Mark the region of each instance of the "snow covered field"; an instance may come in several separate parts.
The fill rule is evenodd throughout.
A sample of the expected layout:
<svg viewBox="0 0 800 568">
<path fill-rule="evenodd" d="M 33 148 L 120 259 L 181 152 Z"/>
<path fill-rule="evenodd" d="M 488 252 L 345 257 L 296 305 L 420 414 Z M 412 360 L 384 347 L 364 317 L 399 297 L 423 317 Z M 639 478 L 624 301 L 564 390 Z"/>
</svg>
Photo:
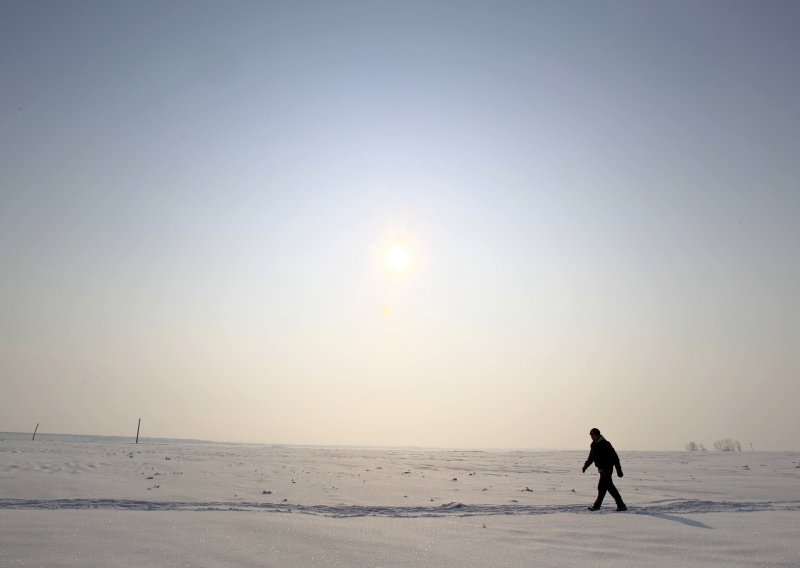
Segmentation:
<svg viewBox="0 0 800 568">
<path fill-rule="evenodd" d="M 19 435 L 0 434 L 0 567 L 9 566 L 342 566 L 346 567 L 431 566 L 658 566 L 800 566 L 800 453 L 630 452 L 618 447 L 626 477 L 615 480 L 631 511 L 616 513 L 610 496 L 599 514 L 585 510 L 595 497 L 596 469 L 580 474 L 587 452 L 444 451 L 313 448 L 147 442 L 138 444 L 117 440 L 31 440 Z"/>
</svg>

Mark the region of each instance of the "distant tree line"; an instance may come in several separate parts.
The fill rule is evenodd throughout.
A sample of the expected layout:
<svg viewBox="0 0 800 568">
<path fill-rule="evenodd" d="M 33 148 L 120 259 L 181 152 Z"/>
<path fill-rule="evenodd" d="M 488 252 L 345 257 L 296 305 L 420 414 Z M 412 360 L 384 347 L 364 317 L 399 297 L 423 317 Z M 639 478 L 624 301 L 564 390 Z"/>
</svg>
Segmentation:
<svg viewBox="0 0 800 568">
<path fill-rule="evenodd" d="M 726 452 L 741 452 L 741 445 L 739 441 L 728 439 L 715 441 L 713 445 L 715 450 Z M 706 447 L 701 443 L 698 443 L 694 441 L 691 441 L 684 446 L 687 451 L 707 451 Z"/>
<path fill-rule="evenodd" d="M 732 452 L 730 451 L 741 452 L 741 446 L 739 442 L 731 439 L 726 439 L 714 442 L 714 446 L 717 451 L 725 451 Z"/>
</svg>

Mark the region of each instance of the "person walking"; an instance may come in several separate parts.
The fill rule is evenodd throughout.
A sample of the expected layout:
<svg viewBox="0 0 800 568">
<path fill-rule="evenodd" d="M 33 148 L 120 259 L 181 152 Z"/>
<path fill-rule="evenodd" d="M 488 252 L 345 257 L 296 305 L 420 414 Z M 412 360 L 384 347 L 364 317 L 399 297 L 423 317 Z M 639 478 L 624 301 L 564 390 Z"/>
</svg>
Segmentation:
<svg viewBox="0 0 800 568">
<path fill-rule="evenodd" d="M 612 480 L 613 471 L 615 468 L 619 478 L 623 477 L 619 458 L 611 443 L 604 438 L 598 428 L 592 428 L 589 433 L 592 440 L 590 447 L 590 453 L 582 469 L 583 473 L 594 463 L 598 469 L 600 476 L 598 487 L 598 495 L 593 505 L 588 510 L 596 511 L 600 509 L 604 498 L 607 492 L 611 494 L 617 505 L 617 511 L 626 511 L 627 507 Z"/>
</svg>

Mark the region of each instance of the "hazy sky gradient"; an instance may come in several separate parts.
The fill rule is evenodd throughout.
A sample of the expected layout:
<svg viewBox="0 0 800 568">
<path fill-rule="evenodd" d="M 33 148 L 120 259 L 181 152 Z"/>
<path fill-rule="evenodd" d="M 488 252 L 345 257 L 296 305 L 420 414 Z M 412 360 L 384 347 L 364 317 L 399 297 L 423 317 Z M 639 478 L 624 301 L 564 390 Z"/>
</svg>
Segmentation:
<svg viewBox="0 0 800 568">
<path fill-rule="evenodd" d="M 4 0 L 0 13 L 0 429 L 93 434 L 133 434 L 140 416 L 147 435 L 261 442 L 482 447 L 586 447 L 589 427 L 598 426 L 622 449 L 681 449 L 690 439 L 707 444 L 728 436 L 756 449 L 800 449 L 800 185 L 800 4 L 796 2 L 37 2 Z M 406 244 L 413 264 L 402 274 L 389 270 L 382 257 L 398 241 Z"/>
</svg>

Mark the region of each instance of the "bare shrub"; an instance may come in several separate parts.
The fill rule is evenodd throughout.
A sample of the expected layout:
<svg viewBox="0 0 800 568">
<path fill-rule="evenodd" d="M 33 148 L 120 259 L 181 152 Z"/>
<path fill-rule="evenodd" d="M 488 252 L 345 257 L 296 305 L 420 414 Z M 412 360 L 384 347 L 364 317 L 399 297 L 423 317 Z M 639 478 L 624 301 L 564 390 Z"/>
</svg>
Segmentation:
<svg viewBox="0 0 800 568">
<path fill-rule="evenodd" d="M 741 452 L 741 446 L 739 442 L 731 439 L 725 439 L 714 442 L 714 447 L 717 451 L 736 452 Z"/>
<path fill-rule="evenodd" d="M 689 451 L 706 451 L 706 447 L 701 443 L 697 443 L 693 441 L 691 441 L 685 445 L 686 450 Z"/>
</svg>

